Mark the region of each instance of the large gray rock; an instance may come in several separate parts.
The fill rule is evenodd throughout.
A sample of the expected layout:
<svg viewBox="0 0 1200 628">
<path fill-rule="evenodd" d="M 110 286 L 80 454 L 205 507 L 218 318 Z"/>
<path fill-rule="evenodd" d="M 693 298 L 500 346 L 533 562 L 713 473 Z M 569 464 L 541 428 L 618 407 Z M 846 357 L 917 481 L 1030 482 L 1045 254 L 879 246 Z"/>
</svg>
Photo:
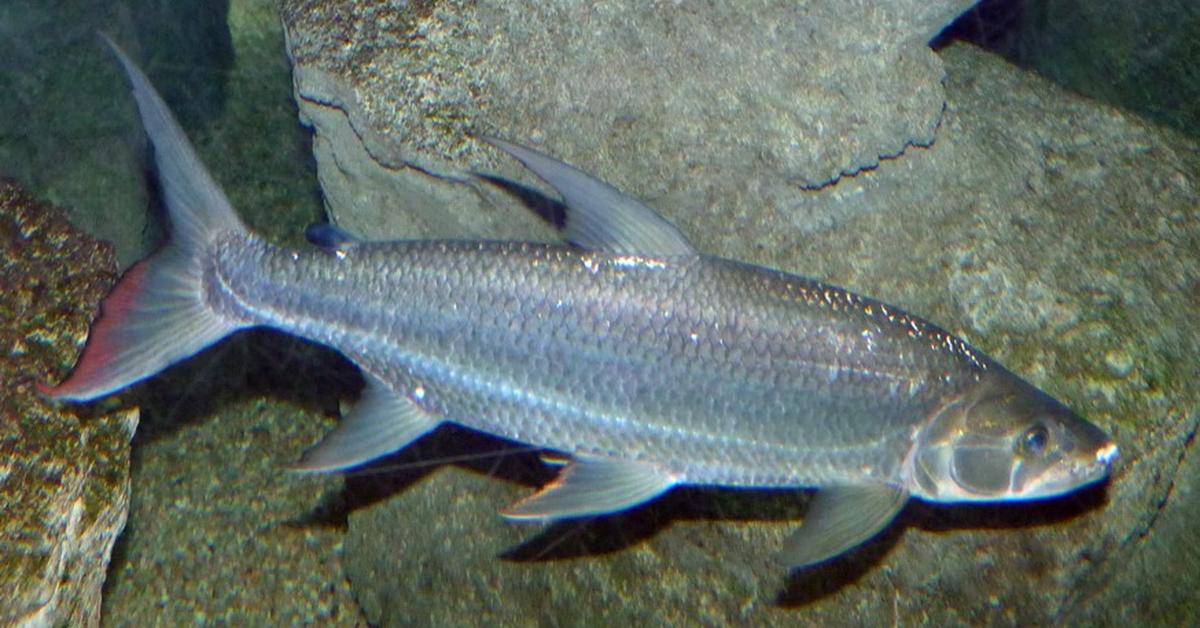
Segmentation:
<svg viewBox="0 0 1200 628">
<path fill-rule="evenodd" d="M 78 409 L 50 404 L 36 393 L 35 383 L 58 379 L 79 353 L 97 301 L 115 279 L 116 262 L 111 248 L 72 227 L 63 210 L 36 201 L 12 182 L 0 179 L 0 314 L 0 626 L 97 626 L 100 620 L 101 594 L 114 544 L 126 522 L 130 493 L 129 470 L 131 437 L 139 419 L 136 408 L 104 409 L 80 413 Z"/>
<path fill-rule="evenodd" d="M 526 233 L 517 203 L 466 176 L 474 168 L 537 184 L 513 165 L 481 154 L 463 130 L 495 132 L 531 142 L 649 201 L 688 233 L 702 249 L 814 276 L 890 301 L 946 325 L 1114 433 L 1124 458 L 1112 483 L 1056 502 L 1018 506 L 939 508 L 914 503 L 882 539 L 843 559 L 786 578 L 769 557 L 803 512 L 798 496 L 683 490 L 633 513 L 538 530 L 502 524 L 493 513 L 543 480 L 523 457 L 481 462 L 358 485 L 371 499 L 351 514 L 346 566 L 369 619 L 385 624 L 528 621 L 530 617 L 582 624 L 611 620 L 745 622 L 1045 623 L 1131 611 L 1126 598 L 1105 593 L 1135 575 L 1126 568 L 1153 536 L 1200 417 L 1196 359 L 1200 336 L 1190 319 L 1200 274 L 1196 146 L 1188 140 L 1071 94 L 968 47 L 953 47 L 924 68 L 946 64 L 946 94 L 932 145 L 899 116 L 895 144 L 865 139 L 887 116 L 862 113 L 867 123 L 823 135 L 806 130 L 854 117 L 854 98 L 835 116 L 817 103 L 810 124 L 762 124 L 762 91 L 722 109 L 719 83 L 676 66 L 662 76 L 635 54 L 665 32 L 662 19 L 627 20 L 627 34 L 612 15 L 582 21 L 538 13 L 521 26 L 476 3 L 456 14 L 438 4 L 422 13 L 358 16 L 346 9 L 338 22 L 298 1 L 285 9 L 303 114 L 316 126 L 318 159 L 334 217 L 355 231 L 390 234 L 377 210 L 402 214 L 409 235 L 491 229 L 493 238 Z M 401 465 L 452 454 L 488 456 L 464 433 L 452 431 L 401 456 Z M 719 76 L 734 85 L 756 69 L 756 54 L 793 69 L 765 45 L 745 45 Z M 892 157 L 865 171 L 856 147 L 868 144 Z M 453 60 L 444 55 L 477 38 L 490 44 Z M 699 58 L 735 51 L 711 40 Z M 754 20 L 725 15 L 730 29 Z M 591 45 L 596 32 L 620 42 Z M 371 211 L 360 200 L 391 202 Z M 490 52 L 521 49 L 525 58 Z"/>
<path fill-rule="evenodd" d="M 943 109 L 942 64 L 924 43 L 972 2 L 764 2 L 663 7 L 636 2 L 593 4 L 568 1 L 524 4 L 501 2 L 434 2 L 400 6 L 366 2 L 300 0 L 284 3 L 284 16 L 302 116 L 312 126 L 321 182 L 334 220 L 368 237 L 428 236 L 551 237 L 525 213 L 507 211 L 463 185 L 469 168 L 510 168 L 472 137 L 485 132 L 530 142 L 567 160 L 586 161 L 631 194 L 705 214 L 688 219 L 701 228 L 725 226 L 729 220 L 767 212 L 800 231 L 814 230 L 875 209 L 846 197 L 802 205 L 803 191 L 876 166 L 912 146 L 931 143 Z"/>
</svg>

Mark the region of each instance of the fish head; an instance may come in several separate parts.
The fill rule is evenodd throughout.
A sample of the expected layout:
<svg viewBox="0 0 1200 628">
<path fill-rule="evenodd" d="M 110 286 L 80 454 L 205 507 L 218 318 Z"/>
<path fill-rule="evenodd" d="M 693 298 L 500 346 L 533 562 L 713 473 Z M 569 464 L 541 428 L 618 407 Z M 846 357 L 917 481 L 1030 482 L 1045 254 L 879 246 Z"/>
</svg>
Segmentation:
<svg viewBox="0 0 1200 628">
<path fill-rule="evenodd" d="M 1042 391 L 998 367 L 983 373 L 966 393 L 941 406 L 917 432 L 904 466 L 904 480 L 913 494 L 929 501 L 947 502 L 1036 500 L 1061 495 L 1107 478 L 1118 455 L 1117 445 L 1106 433 Z"/>
</svg>

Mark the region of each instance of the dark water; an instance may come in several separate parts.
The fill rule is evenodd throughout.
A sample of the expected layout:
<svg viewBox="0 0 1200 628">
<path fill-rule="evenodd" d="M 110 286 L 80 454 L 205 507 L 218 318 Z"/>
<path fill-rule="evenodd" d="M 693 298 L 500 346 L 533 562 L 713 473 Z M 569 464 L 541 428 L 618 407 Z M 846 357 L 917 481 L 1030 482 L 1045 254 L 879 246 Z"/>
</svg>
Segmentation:
<svg viewBox="0 0 1200 628">
<path fill-rule="evenodd" d="M 1020 66 L 1030 68 L 1073 91 L 1121 107 L 1194 136 L 1200 134 L 1200 85 L 1194 63 L 1200 56 L 1200 4 L 1191 0 L 1170 0 L 1148 3 L 1131 0 L 1114 0 L 1103 2 L 1063 1 L 986 0 L 967 13 L 933 42 L 935 47 L 957 40 L 970 41 L 996 52 Z"/>
<path fill-rule="evenodd" d="M 170 2 L 165 0 L 32 2 L 0 1 L 0 175 L 15 178 L 39 197 L 69 209 L 80 226 L 115 243 L 123 266 L 143 257 L 162 239 L 153 182 L 124 79 L 93 33 L 110 32 L 138 59 L 247 223 L 277 241 L 301 242 L 304 226 L 323 217 L 309 133 L 299 125 L 282 33 L 272 1 Z M 275 470 L 327 428 L 340 400 L 361 385 L 351 366 L 324 350 L 271 333 L 257 333 L 223 344 L 218 350 L 171 371 L 139 393 L 144 415 L 135 445 L 134 494 L 128 528 L 114 556 L 105 601 L 106 621 L 115 625 L 152 620 L 213 622 L 362 624 L 365 620 L 341 569 L 341 536 L 352 511 L 400 489 L 369 477 L 349 480 L 300 481 Z M 937 49 L 960 39 L 974 42 L 1073 91 L 1116 106 L 1197 139 L 1200 130 L 1200 3 L 1185 1 L 988 1 L 966 14 L 932 43 Z M 1171 564 L 1172 548 L 1148 546 L 1144 560 L 1162 560 L 1162 581 L 1146 581 L 1162 607 L 1126 609 L 1127 618 L 1169 622 L 1198 616 L 1192 593 L 1199 569 L 1184 552 Z M 467 464 L 481 475 L 511 475 L 489 462 L 510 443 L 464 447 L 430 444 L 425 456 L 478 456 Z M 184 582 L 157 583 L 150 566 L 174 562 L 217 565 Z M 775 602 L 794 608 L 853 584 L 856 577 L 806 582 L 808 592 Z M 598 554 L 617 552 L 662 527 L 642 521 L 632 540 L 590 539 Z M 561 540 L 550 534 L 512 551 L 541 561 Z M 169 504 L 185 498 L 214 505 L 202 514 L 171 519 Z M 264 537 L 283 529 L 292 545 L 265 547 Z M 435 590 L 424 603 L 454 603 L 453 592 Z M 545 480 L 532 471 L 511 471 L 515 482 Z M 250 443 L 232 453 L 212 453 L 231 442 Z M 398 480 L 407 487 L 425 477 L 422 470 Z M 281 406 L 263 405 L 262 395 L 287 401 Z M 152 481 L 167 474 L 174 482 L 150 488 Z M 1055 518 L 1070 519 L 1079 513 L 1069 508 Z M 406 456 L 406 464 L 418 464 L 423 453 Z M 720 501 L 702 496 L 695 508 Z M 254 526 L 261 520 L 275 521 L 268 530 Z M 991 525 L 967 518 L 966 527 Z"/>
</svg>

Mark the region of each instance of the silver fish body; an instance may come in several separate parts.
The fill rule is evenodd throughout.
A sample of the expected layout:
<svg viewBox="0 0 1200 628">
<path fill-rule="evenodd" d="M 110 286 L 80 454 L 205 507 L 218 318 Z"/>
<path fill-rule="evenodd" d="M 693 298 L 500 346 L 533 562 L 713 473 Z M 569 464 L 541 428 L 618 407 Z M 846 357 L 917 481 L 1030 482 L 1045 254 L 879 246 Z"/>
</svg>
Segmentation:
<svg viewBox="0 0 1200 628">
<path fill-rule="evenodd" d="M 901 466 L 921 425 L 940 406 L 975 382 L 990 365 L 968 346 L 939 329 L 876 301 L 793 275 L 708 256 L 665 261 L 540 244 L 496 242 L 435 242 L 361 243 L 340 256 L 315 253 L 292 255 L 252 237 L 224 243 L 215 260 L 206 298 L 242 324 L 273 326 L 334 347 L 399 392 L 423 391 L 417 403 L 425 411 L 483 431 L 577 455 L 630 458 L 660 464 L 682 483 L 752 486 L 813 486 L 864 481 L 900 483 Z"/>
<path fill-rule="evenodd" d="M 818 488 L 801 527 L 784 548 L 788 565 L 803 566 L 826 560 L 867 540 L 890 522 L 910 496 L 937 502 L 1030 500 L 1056 496 L 1106 478 L 1117 455 L 1117 447 L 1103 431 L 944 330 L 888 305 L 807 278 L 698 253 L 678 230 L 647 207 L 571 166 L 516 144 L 485 138 L 551 184 L 567 201 L 566 244 L 470 241 L 361 242 L 331 226 L 310 228 L 311 249 L 297 252 L 273 246 L 246 230 L 146 77 L 118 47 L 108 41 L 127 72 L 154 152 L 172 225 L 170 245 L 128 271 L 104 302 L 80 361 L 66 381 L 41 390 L 50 397 L 81 402 L 111 394 L 246 327 L 269 326 L 326 344 L 347 355 L 364 373 L 367 389 L 342 424 L 296 464 L 297 470 L 328 471 L 349 468 L 401 449 L 447 420 L 566 455 L 570 460 L 555 481 L 503 512 L 510 518 L 543 520 L 597 515 L 637 506 L 680 484 Z"/>
</svg>

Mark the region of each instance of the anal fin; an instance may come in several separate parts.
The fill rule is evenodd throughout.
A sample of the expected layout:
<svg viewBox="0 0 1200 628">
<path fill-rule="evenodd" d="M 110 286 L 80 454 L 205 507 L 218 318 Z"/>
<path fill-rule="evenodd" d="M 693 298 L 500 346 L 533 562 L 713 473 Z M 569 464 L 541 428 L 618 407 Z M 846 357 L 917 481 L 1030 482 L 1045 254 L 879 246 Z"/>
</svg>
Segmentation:
<svg viewBox="0 0 1200 628">
<path fill-rule="evenodd" d="M 804 567 L 827 560 L 853 548 L 872 538 L 891 522 L 907 501 L 908 492 L 901 488 L 881 484 L 873 485 L 833 487 L 819 491 L 810 503 L 803 525 L 785 543 L 781 559 L 792 568 Z"/>
<path fill-rule="evenodd" d="M 395 394 L 385 384 L 367 374 L 368 382 L 359 401 L 343 418 L 341 423 L 318 444 L 306 452 L 296 464 L 289 466 L 290 470 L 304 472 L 329 472 L 342 470 L 365 463 L 403 448 L 438 426 L 441 420 L 423 410 L 409 397 Z"/>
<path fill-rule="evenodd" d="M 537 493 L 514 504 L 500 513 L 504 516 L 513 519 L 534 519 L 549 520 L 600 515 L 627 509 L 657 497 L 675 485 L 675 479 L 655 464 L 624 460 L 596 459 L 576 459 L 567 465 L 557 478 Z"/>
</svg>

